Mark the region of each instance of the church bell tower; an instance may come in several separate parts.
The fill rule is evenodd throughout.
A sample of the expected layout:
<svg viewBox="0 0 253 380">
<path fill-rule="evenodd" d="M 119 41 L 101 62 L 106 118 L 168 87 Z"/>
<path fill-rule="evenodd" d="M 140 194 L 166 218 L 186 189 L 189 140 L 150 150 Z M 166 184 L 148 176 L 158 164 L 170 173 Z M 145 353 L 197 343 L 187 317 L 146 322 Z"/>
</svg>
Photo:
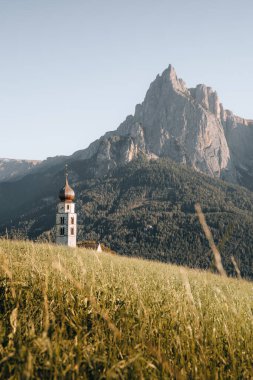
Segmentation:
<svg viewBox="0 0 253 380">
<path fill-rule="evenodd" d="M 56 217 L 56 244 L 69 246 L 72 247 L 76 247 L 77 223 L 77 215 L 75 212 L 75 203 L 73 202 L 75 198 L 75 194 L 73 189 L 69 186 L 68 181 L 68 176 L 67 167 L 66 165 L 65 182 L 65 186 L 60 190 L 59 195 L 60 202 L 58 203 Z"/>
</svg>

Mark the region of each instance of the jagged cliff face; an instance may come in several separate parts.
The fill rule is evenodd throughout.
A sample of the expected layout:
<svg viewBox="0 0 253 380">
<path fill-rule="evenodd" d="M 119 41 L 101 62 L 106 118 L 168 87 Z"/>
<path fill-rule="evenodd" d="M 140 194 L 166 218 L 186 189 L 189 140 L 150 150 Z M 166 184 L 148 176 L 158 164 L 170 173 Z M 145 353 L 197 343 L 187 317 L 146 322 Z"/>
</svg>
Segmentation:
<svg viewBox="0 0 253 380">
<path fill-rule="evenodd" d="M 234 115 L 230 112 L 226 111 L 223 121 L 224 130 L 230 151 L 234 168 L 236 175 L 236 182 L 253 190 L 253 125 L 253 121 L 248 120 L 240 118 Z"/>
<path fill-rule="evenodd" d="M 188 89 L 182 79 L 178 79 L 174 69 L 171 65 L 163 73 L 157 77 L 148 90 L 143 103 L 136 106 L 134 115 L 128 116 L 116 131 L 108 133 L 95 142 L 87 149 L 74 154 L 73 158 L 85 158 L 96 157 L 97 163 L 101 163 L 99 173 L 123 163 L 129 162 L 141 153 L 153 158 L 166 156 L 178 162 L 187 164 L 197 170 L 214 177 L 222 178 L 229 181 L 243 183 L 245 175 L 249 176 L 248 181 L 251 181 L 253 165 L 253 152 L 252 148 L 253 138 L 253 122 L 239 118 L 230 111 L 225 110 L 220 102 L 216 92 L 204 85 L 199 85 L 195 88 Z"/>
<path fill-rule="evenodd" d="M 230 153 L 221 123 L 210 109 L 214 110 L 217 114 L 219 111 L 219 107 L 216 103 L 215 94 L 203 86 L 199 86 L 193 91 L 187 89 L 183 81 L 177 78 L 174 69 L 170 66 L 167 70 L 152 83 L 142 104 L 137 106 L 134 117 L 128 119 L 119 127 L 118 132 L 121 134 L 129 134 L 137 124 L 142 128 L 142 132 L 145 137 L 145 150 L 158 156 L 168 156 L 177 162 L 181 162 L 187 164 L 200 171 L 207 173 L 211 175 L 220 177 L 222 173 L 230 169 L 231 163 Z"/>
</svg>

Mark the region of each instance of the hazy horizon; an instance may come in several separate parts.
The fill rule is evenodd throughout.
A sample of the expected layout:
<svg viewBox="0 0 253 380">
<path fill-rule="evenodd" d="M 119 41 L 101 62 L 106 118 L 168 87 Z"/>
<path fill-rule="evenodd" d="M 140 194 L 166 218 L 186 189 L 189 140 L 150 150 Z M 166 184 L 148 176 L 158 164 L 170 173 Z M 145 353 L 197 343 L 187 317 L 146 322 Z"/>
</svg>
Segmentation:
<svg viewBox="0 0 253 380">
<path fill-rule="evenodd" d="M 232 1 L 205 0 L 177 1 L 134 0 L 126 2 L 118 0 L 99 1 L 73 0 L 46 0 L 42 2 L 31 0 L 0 0 L 0 46 L 1 50 L 0 71 L 0 123 L 1 129 L 0 158 L 43 159 L 49 156 L 72 154 L 76 150 L 83 149 L 106 132 L 117 128 L 126 116 L 133 113 L 136 104 L 142 102 L 150 83 L 171 64 L 175 67 L 178 76 L 183 79 L 188 87 L 194 87 L 200 82 L 216 90 L 225 108 L 244 118 L 253 119 L 252 101 L 253 97 L 253 85 L 252 66 L 253 62 L 252 43 L 253 26 L 252 22 L 253 4 L 250 0 Z"/>
</svg>

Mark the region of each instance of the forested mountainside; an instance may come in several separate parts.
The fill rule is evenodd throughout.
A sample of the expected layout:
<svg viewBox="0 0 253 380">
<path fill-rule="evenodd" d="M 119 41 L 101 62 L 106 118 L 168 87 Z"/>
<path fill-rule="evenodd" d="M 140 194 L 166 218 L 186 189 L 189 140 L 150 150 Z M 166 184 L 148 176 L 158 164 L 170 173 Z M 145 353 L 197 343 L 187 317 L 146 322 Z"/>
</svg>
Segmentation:
<svg viewBox="0 0 253 380">
<path fill-rule="evenodd" d="M 138 256 L 161 261 L 208 269 L 213 268 L 213 257 L 194 210 L 195 203 L 200 203 L 221 253 L 224 265 L 229 274 L 236 273 L 231 260 L 233 254 L 244 277 L 253 278 L 253 194 L 244 188 L 204 175 L 167 159 L 149 160 L 143 157 L 128 164 L 110 171 L 106 176 L 94 179 L 93 173 L 96 169 L 89 160 L 73 162 L 70 166 L 70 181 L 75 190 L 77 198 L 78 226 L 78 240 L 91 239 L 103 242 L 119 253 L 131 256 Z M 26 199 L 19 199 L 19 214 L 14 209 L 8 220 L 0 217 L 1 231 L 3 235 L 7 225 L 10 236 L 13 227 L 20 236 L 26 236 L 33 239 L 52 237 L 55 220 L 56 195 L 63 182 L 63 172 L 52 173 L 37 177 L 37 185 L 41 195 L 35 197 L 32 189 L 22 189 Z M 4 194 L 0 185 L 0 198 Z M 20 187 L 25 184 L 20 180 Z M 40 188 L 42 182 L 44 187 Z"/>
</svg>

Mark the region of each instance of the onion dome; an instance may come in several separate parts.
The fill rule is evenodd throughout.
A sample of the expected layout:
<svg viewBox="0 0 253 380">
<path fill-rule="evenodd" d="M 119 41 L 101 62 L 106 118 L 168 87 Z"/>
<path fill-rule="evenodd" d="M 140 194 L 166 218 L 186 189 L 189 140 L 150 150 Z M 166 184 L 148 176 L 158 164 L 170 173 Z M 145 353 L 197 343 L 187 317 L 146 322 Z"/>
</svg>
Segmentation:
<svg viewBox="0 0 253 380">
<path fill-rule="evenodd" d="M 66 173 L 66 182 L 64 187 L 60 190 L 59 195 L 59 199 L 63 202 L 72 202 L 75 198 L 75 193 L 73 189 L 69 186 L 68 181 L 68 177 Z"/>
</svg>

